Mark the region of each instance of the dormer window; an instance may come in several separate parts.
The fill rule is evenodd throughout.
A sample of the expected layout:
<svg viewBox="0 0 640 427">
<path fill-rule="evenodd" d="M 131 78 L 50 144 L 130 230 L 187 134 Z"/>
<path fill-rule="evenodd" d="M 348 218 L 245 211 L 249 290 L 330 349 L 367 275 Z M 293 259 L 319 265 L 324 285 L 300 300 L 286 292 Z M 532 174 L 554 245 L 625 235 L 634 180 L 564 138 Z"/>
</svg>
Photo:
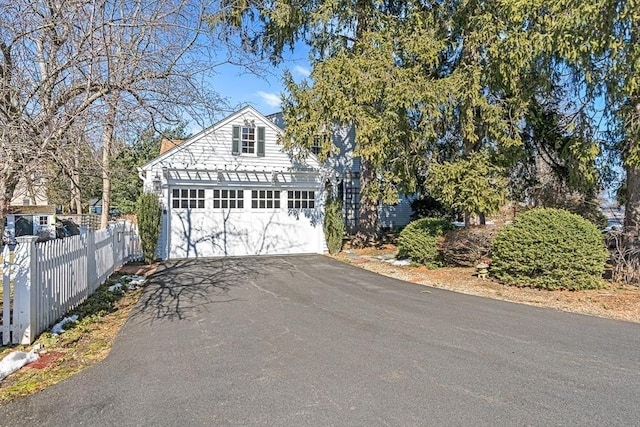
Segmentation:
<svg viewBox="0 0 640 427">
<path fill-rule="evenodd" d="M 242 127 L 242 132 L 241 145 L 242 153 L 252 154 L 255 153 L 255 139 L 256 135 L 254 127 Z"/>
<path fill-rule="evenodd" d="M 265 156 L 265 127 L 247 126 L 233 126 L 232 131 L 232 155 L 256 155 L 259 157 Z"/>
</svg>

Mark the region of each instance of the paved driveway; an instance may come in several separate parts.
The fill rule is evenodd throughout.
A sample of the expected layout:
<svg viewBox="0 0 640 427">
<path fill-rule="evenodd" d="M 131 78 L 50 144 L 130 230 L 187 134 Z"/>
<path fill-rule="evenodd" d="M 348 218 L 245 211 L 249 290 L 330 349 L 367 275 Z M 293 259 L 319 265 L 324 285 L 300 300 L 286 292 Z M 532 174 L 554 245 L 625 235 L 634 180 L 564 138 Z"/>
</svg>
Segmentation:
<svg viewBox="0 0 640 427">
<path fill-rule="evenodd" d="M 308 426 L 525 425 L 637 425 L 640 419 L 640 325 L 600 319 L 452 293 L 386 278 L 319 256 L 303 256 L 186 261 L 171 263 L 153 276 L 140 304 L 120 334 L 109 357 L 101 363 L 34 396 L 0 408 L 0 425 L 135 425 L 164 426 L 214 425 Z"/>
</svg>

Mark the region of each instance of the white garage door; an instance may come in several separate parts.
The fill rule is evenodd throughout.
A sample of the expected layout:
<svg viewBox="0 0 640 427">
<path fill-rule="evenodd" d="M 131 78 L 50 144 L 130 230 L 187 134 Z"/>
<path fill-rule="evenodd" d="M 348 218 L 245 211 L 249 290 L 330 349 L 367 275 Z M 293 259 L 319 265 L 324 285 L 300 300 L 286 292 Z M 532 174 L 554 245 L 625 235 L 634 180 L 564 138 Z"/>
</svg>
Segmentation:
<svg viewBox="0 0 640 427">
<path fill-rule="evenodd" d="M 193 258 L 197 257 L 321 253 L 323 246 L 322 217 L 318 191 L 310 189 L 256 188 L 212 188 L 175 187 L 170 190 L 168 233 L 169 258 Z"/>
</svg>

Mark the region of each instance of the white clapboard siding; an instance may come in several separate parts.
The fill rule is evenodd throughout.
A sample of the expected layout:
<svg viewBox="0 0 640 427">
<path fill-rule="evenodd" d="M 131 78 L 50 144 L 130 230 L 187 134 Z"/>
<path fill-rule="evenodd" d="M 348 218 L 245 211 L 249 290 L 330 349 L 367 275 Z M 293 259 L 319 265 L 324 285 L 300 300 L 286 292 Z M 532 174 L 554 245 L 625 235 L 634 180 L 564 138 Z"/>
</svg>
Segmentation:
<svg viewBox="0 0 640 427">
<path fill-rule="evenodd" d="M 136 227 L 128 222 L 113 224 L 106 229 L 95 231 L 85 231 L 80 235 L 38 243 L 35 237 L 22 237 L 12 254 L 6 246 L 3 253 L 2 276 L 3 301 L 2 326 L 2 344 L 31 344 L 39 334 L 88 298 L 118 268 L 128 261 L 140 259 L 142 255 Z"/>
<path fill-rule="evenodd" d="M 303 159 L 297 159 L 293 153 L 285 150 L 279 142 L 282 130 L 265 117 L 251 107 L 246 107 L 192 137 L 143 166 L 145 190 L 152 191 L 152 182 L 156 176 L 163 177 L 163 169 L 197 169 L 213 171 L 223 170 L 232 171 L 239 170 L 244 171 L 248 170 L 265 171 L 286 171 L 313 168 L 317 170 L 320 166 L 314 155 Z M 255 153 L 250 154 L 244 153 L 236 155 L 232 154 L 232 134 L 233 126 L 245 126 L 250 122 L 254 127 L 265 127 L 265 156 L 259 156 Z"/>
</svg>

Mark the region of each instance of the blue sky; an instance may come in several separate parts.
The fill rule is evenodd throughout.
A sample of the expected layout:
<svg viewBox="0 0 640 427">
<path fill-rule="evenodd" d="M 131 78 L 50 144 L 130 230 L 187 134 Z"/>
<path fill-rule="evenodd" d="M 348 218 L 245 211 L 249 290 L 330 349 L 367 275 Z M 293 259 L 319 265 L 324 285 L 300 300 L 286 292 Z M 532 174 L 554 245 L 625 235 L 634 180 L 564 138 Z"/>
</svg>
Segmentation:
<svg viewBox="0 0 640 427">
<path fill-rule="evenodd" d="M 307 56 L 308 49 L 304 46 L 296 46 L 296 50 L 292 52 L 286 52 L 284 60 L 278 67 L 263 65 L 264 71 L 257 75 L 247 72 L 244 67 L 232 65 L 223 65 L 216 68 L 216 75 L 211 78 L 212 89 L 228 100 L 231 110 L 236 110 L 240 107 L 249 104 L 265 115 L 280 111 L 280 97 L 283 90 L 282 77 L 284 72 L 287 68 L 292 74 L 295 80 L 299 81 L 309 76 L 310 68 Z"/>
</svg>

